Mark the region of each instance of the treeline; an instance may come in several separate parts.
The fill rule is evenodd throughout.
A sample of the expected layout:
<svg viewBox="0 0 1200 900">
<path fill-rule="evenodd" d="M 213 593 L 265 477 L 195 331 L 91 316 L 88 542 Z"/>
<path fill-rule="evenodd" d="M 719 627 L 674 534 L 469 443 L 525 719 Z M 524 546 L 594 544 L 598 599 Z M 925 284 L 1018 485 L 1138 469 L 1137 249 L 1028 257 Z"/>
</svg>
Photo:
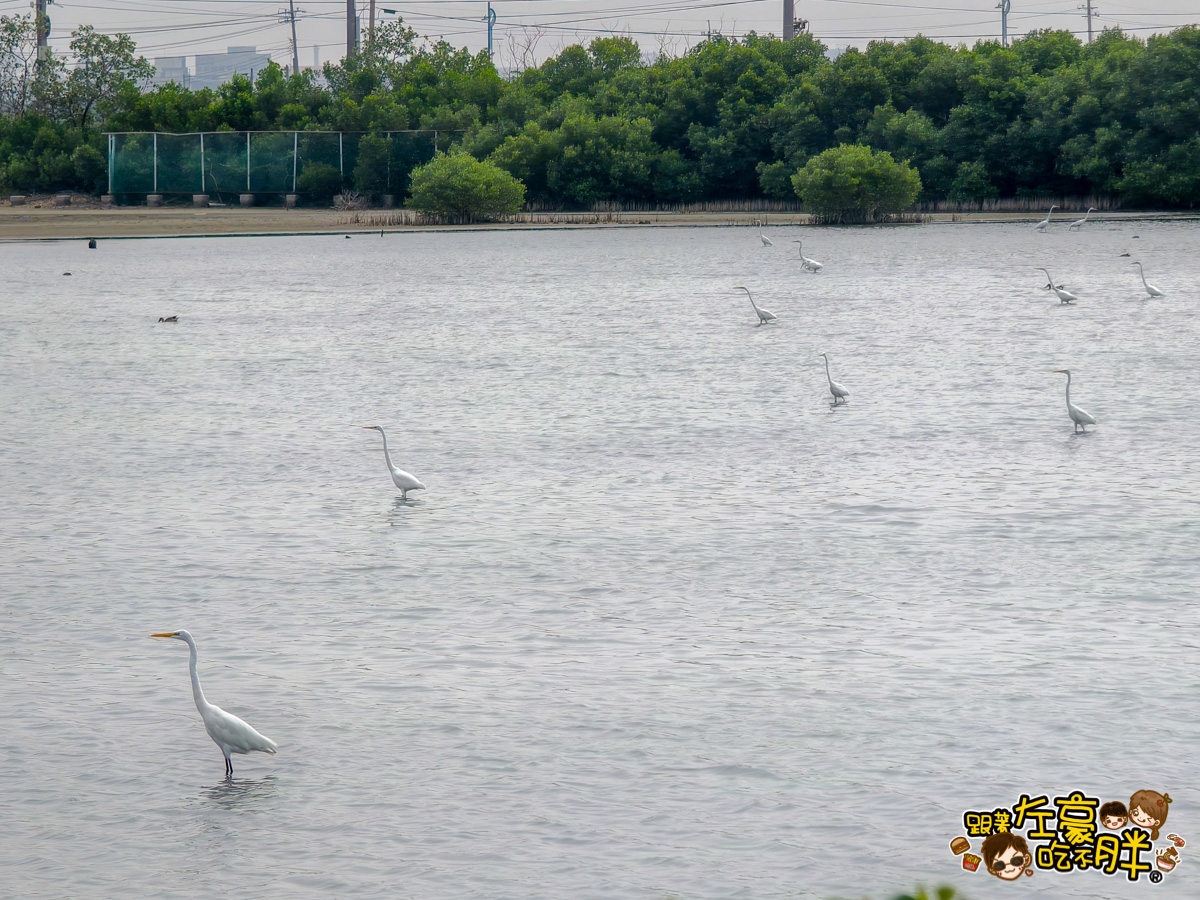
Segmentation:
<svg viewBox="0 0 1200 900">
<path fill-rule="evenodd" d="M 422 41 L 401 22 L 392 22 L 353 59 L 287 77 L 275 66 L 212 90 L 187 91 L 173 84 L 143 92 L 136 83 L 146 75 L 127 40 L 98 46 L 94 35 L 77 50 L 94 58 L 42 73 L 36 60 L 25 68 L 0 61 L 0 191 L 100 190 L 103 173 L 93 152 L 102 149 L 101 131 L 330 130 L 374 132 L 431 127 L 445 134 L 440 149 L 456 146 L 520 178 L 530 202 L 573 207 L 607 201 L 676 203 L 729 198 L 796 198 L 794 176 L 824 150 L 844 144 L 870 146 L 919 172 L 922 200 L 976 200 L 1020 196 L 1106 195 L 1129 207 L 1192 208 L 1200 201 L 1200 28 L 1186 27 L 1144 41 L 1110 29 L 1088 46 L 1064 31 L 1033 32 L 1004 49 L 996 41 L 955 48 L 920 37 L 898 43 L 879 41 L 829 60 L 825 46 L 807 34 L 787 42 L 751 35 L 737 42 L 717 36 L 676 57 L 646 63 L 633 40 L 609 37 L 571 48 L 507 81 L 498 75 L 487 55 Z M 108 73 L 109 81 L 68 92 L 61 84 L 81 70 Z M 360 165 L 344 186 L 372 191 L 371 174 Z"/>
</svg>

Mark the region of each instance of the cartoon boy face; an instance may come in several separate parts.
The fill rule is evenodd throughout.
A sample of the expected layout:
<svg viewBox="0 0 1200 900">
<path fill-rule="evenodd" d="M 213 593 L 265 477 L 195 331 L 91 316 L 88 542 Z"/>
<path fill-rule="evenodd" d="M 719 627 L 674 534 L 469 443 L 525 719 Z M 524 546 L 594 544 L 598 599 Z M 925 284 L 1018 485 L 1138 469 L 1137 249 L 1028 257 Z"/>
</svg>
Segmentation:
<svg viewBox="0 0 1200 900">
<path fill-rule="evenodd" d="M 1102 817 L 1102 823 L 1105 828 L 1111 830 L 1118 830 L 1125 824 L 1127 820 L 1125 816 L 1115 815 L 1107 815 Z"/>
<path fill-rule="evenodd" d="M 1150 827 L 1159 824 L 1155 816 L 1149 813 L 1145 812 L 1139 807 L 1135 806 L 1130 811 L 1130 820 L 1135 824 L 1144 827 Z"/>
<path fill-rule="evenodd" d="M 1027 855 L 1014 846 L 1009 846 L 999 853 L 992 862 L 991 872 L 1003 880 L 1014 880 L 1022 874 L 1025 866 L 1031 862 Z"/>
</svg>

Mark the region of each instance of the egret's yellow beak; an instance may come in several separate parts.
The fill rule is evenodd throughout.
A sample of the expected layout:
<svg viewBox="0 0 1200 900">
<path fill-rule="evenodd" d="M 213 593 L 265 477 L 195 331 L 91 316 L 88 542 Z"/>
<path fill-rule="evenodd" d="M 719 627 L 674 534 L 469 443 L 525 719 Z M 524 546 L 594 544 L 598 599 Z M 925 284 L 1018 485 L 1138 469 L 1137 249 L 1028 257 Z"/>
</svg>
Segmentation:
<svg viewBox="0 0 1200 900">
<path fill-rule="evenodd" d="M 1059 374 L 1065 373 L 1065 370 L 1053 370 L 1054 373 Z"/>
<path fill-rule="evenodd" d="M 374 427 L 372 426 L 361 426 L 366 430 L 374 430 Z"/>
<path fill-rule="evenodd" d="M 151 637 L 162 638 L 170 638 L 175 637 L 177 633 L 158 633 L 150 635 Z"/>
</svg>

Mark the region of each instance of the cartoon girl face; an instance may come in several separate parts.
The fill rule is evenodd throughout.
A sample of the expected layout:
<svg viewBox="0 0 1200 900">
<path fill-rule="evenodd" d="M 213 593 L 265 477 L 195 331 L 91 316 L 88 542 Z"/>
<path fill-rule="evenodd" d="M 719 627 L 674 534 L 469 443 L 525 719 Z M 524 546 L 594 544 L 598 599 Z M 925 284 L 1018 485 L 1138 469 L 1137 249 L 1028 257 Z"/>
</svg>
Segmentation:
<svg viewBox="0 0 1200 900">
<path fill-rule="evenodd" d="M 987 869 L 990 873 L 1003 880 L 1016 880 L 1028 866 L 1034 861 L 1024 838 L 1011 832 L 1004 832 L 991 834 L 983 843 L 981 851 Z"/>
<path fill-rule="evenodd" d="M 1161 825 L 1162 821 L 1151 814 L 1142 810 L 1142 808 L 1136 806 L 1130 809 L 1130 820 L 1135 824 L 1147 828 Z"/>
<path fill-rule="evenodd" d="M 992 864 L 991 872 L 1003 880 L 1013 880 L 1019 877 L 1025 868 L 1031 861 L 1027 854 L 1023 853 L 1014 846 L 1009 846 L 997 855 Z"/>
</svg>

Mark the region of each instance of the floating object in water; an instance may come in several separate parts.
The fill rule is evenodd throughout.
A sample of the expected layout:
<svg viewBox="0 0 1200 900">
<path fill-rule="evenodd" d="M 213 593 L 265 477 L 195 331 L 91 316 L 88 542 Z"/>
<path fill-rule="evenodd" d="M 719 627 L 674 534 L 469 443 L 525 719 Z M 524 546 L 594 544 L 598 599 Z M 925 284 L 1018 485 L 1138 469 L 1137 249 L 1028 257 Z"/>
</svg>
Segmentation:
<svg viewBox="0 0 1200 900">
<path fill-rule="evenodd" d="M 185 642 L 191 651 L 189 664 L 194 700 L 208 734 L 221 750 L 225 759 L 226 779 L 232 779 L 233 771 L 230 754 L 260 751 L 274 755 L 278 749 L 276 743 L 258 732 L 246 722 L 216 706 L 208 703 L 204 696 L 197 673 L 197 651 L 195 643 L 189 632 L 183 631 L 153 634 L 152 637 L 177 639 Z"/>
<path fill-rule="evenodd" d="M 89 239 L 88 246 L 89 249 L 97 249 L 97 242 L 95 238 Z"/>
<path fill-rule="evenodd" d="M 351 239 L 351 236 L 349 235 L 345 235 L 345 239 Z"/>
<path fill-rule="evenodd" d="M 70 276 L 73 274 L 70 272 L 64 272 L 63 275 L 66 276 Z"/>
<path fill-rule="evenodd" d="M 177 323 L 178 319 L 177 315 L 173 315 L 168 317 L 160 317 L 158 322 L 163 323 Z"/>
</svg>

